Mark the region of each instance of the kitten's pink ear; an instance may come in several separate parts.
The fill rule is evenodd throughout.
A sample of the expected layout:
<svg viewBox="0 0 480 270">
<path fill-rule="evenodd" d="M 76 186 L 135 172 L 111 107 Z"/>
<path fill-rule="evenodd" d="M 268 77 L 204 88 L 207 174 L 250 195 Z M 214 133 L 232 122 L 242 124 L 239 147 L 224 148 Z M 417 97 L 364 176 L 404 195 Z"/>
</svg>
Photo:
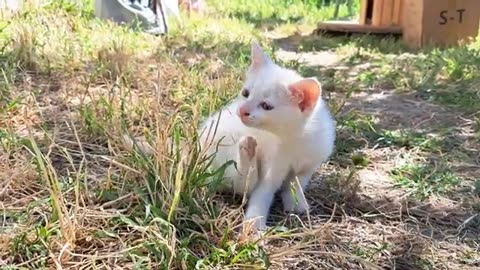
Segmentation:
<svg viewBox="0 0 480 270">
<path fill-rule="evenodd" d="M 288 86 L 288 88 L 295 103 L 297 103 L 301 111 L 310 110 L 314 108 L 321 93 L 321 86 L 317 79 L 313 78 L 306 78 L 292 84 Z"/>
<path fill-rule="evenodd" d="M 256 69 L 262 67 L 271 62 L 270 58 L 267 55 L 256 41 L 252 41 L 251 52 L 251 67 L 252 69 Z"/>
</svg>

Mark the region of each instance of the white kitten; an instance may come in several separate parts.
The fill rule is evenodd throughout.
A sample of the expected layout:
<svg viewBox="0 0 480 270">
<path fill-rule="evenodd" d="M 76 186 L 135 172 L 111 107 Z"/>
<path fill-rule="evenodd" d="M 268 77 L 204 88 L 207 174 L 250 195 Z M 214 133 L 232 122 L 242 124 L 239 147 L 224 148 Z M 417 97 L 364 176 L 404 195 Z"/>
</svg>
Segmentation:
<svg viewBox="0 0 480 270">
<path fill-rule="evenodd" d="M 247 74 L 243 89 L 238 97 L 221 111 L 210 116 L 200 127 L 202 147 L 206 148 L 208 154 L 216 153 L 213 166 L 218 167 L 230 160 L 237 161 L 237 168 L 230 165 L 225 173 L 225 182 L 237 193 L 245 193 L 249 196 L 245 219 L 253 220 L 255 229 L 264 230 L 274 195 L 277 191 L 281 191 L 283 206 L 286 211 L 304 212 L 309 208 L 303 192 L 314 172 L 322 162 L 326 161 L 333 151 L 335 138 L 335 123 L 321 97 L 321 86 L 315 78 L 303 78 L 296 72 L 279 66 L 272 62 L 255 41 L 251 53 L 252 62 Z M 246 175 L 250 168 L 253 169 L 247 182 Z M 295 188 L 295 194 L 291 194 L 291 183 Z"/>
</svg>

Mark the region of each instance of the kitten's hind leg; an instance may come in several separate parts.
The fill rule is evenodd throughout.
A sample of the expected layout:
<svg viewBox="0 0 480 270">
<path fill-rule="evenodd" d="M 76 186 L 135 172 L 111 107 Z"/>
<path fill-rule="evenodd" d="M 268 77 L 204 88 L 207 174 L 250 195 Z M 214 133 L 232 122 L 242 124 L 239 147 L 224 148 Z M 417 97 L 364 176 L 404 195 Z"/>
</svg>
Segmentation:
<svg viewBox="0 0 480 270">
<path fill-rule="evenodd" d="M 250 192 L 256 184 L 258 180 L 257 152 L 257 141 L 253 137 L 249 136 L 245 136 L 240 139 L 238 145 L 238 155 L 237 162 L 238 166 L 237 168 L 241 176 L 241 181 L 235 181 L 234 186 L 235 191 L 243 193 L 245 192 L 250 193 Z"/>
</svg>

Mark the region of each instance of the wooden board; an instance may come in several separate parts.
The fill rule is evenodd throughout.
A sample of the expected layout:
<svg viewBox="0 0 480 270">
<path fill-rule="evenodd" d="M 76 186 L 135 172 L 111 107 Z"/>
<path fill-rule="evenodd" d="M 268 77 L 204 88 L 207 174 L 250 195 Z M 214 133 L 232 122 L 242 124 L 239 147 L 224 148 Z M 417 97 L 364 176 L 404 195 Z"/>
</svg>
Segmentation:
<svg viewBox="0 0 480 270">
<path fill-rule="evenodd" d="M 383 26 L 389 26 L 393 24 L 392 22 L 392 18 L 394 6 L 394 0 L 383 0 L 383 3 L 381 15 L 381 21 L 380 25 Z"/>
<path fill-rule="evenodd" d="M 367 23 L 367 17 L 366 19 L 367 13 L 367 8 L 368 0 L 361 0 L 360 11 L 360 13 L 359 24 L 363 25 Z"/>
<path fill-rule="evenodd" d="M 394 0 L 394 4 L 392 18 L 392 24 L 395 25 L 401 25 L 401 12 L 403 0 Z"/>
<path fill-rule="evenodd" d="M 422 24 L 424 9 L 424 5 L 423 1 L 419 0 L 405 0 L 403 5 L 402 16 L 403 40 L 408 44 L 413 47 L 421 47 Z"/>
<path fill-rule="evenodd" d="M 330 32 L 353 33 L 363 33 L 368 34 L 366 33 L 377 34 L 393 34 L 397 35 L 402 33 L 401 27 L 397 26 L 388 26 L 384 27 L 369 25 L 362 25 L 357 22 L 353 21 L 328 21 L 319 23 L 316 32 L 321 31 Z"/>
<path fill-rule="evenodd" d="M 382 20 L 382 12 L 383 8 L 384 0 L 375 0 L 374 3 L 373 9 L 372 24 L 374 26 L 381 26 Z"/>
</svg>

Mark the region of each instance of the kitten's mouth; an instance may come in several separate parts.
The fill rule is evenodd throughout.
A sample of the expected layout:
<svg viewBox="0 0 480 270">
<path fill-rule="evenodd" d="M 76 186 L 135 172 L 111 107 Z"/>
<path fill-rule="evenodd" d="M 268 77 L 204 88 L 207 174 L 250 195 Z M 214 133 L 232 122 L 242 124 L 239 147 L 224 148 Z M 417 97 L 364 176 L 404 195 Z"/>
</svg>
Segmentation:
<svg viewBox="0 0 480 270">
<path fill-rule="evenodd" d="M 248 125 L 250 122 L 250 118 L 248 117 L 240 117 L 241 122 L 246 125 Z"/>
<path fill-rule="evenodd" d="M 245 114 L 240 111 L 236 113 L 238 114 L 237 115 L 240 119 L 243 124 L 248 125 L 251 123 L 251 118 L 249 114 Z"/>
<path fill-rule="evenodd" d="M 240 117 L 239 115 L 239 117 L 242 123 L 247 126 L 253 126 L 254 123 L 253 122 L 252 118 L 248 116 L 246 116 Z"/>
</svg>

